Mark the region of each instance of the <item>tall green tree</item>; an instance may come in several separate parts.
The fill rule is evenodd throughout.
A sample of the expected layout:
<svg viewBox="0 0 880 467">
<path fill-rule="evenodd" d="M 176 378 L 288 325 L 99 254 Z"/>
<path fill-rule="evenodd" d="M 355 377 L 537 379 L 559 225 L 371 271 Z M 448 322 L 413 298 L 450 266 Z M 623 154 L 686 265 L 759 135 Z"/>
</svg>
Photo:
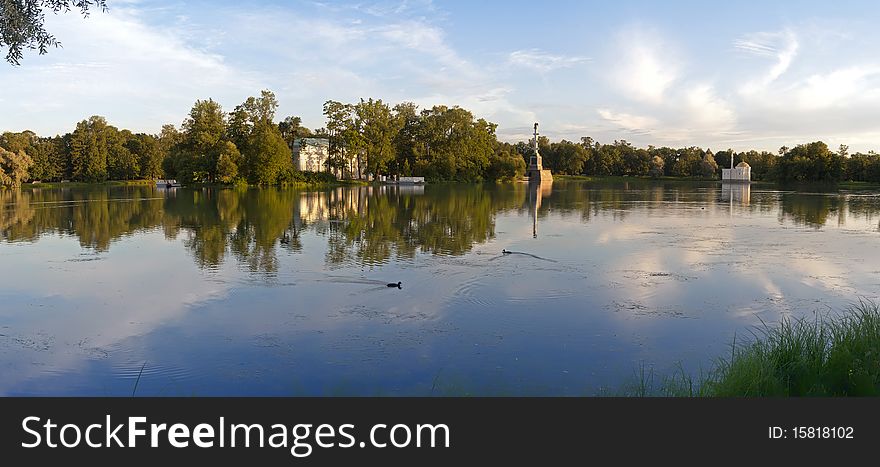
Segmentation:
<svg viewBox="0 0 880 467">
<path fill-rule="evenodd" d="M 353 176 L 355 163 L 360 151 L 360 133 L 355 127 L 355 121 L 353 115 L 353 106 L 337 101 L 329 100 L 323 104 L 323 113 L 327 121 L 326 129 L 329 146 L 329 156 L 331 168 L 348 168 L 348 176 Z"/>
<path fill-rule="evenodd" d="M 144 179 L 154 179 L 161 178 L 163 174 L 163 164 L 165 156 L 161 149 L 159 139 L 155 136 L 142 133 L 138 133 L 130 136 L 125 143 L 126 148 L 135 160 L 139 169 L 138 177 Z"/>
<path fill-rule="evenodd" d="M 704 155 L 701 162 L 700 167 L 700 175 L 705 178 L 710 178 L 714 177 L 718 169 L 718 165 L 711 151 L 707 151 Z"/>
<path fill-rule="evenodd" d="M 222 145 L 227 135 L 226 118 L 219 103 L 209 100 L 197 100 L 190 112 L 189 116 L 182 125 L 183 133 L 176 156 L 176 161 L 174 165 L 176 176 L 186 183 L 199 182 L 215 182 L 217 174 L 217 163 Z"/>
<path fill-rule="evenodd" d="M 291 152 L 275 125 L 263 123 L 259 123 L 253 129 L 248 141 L 243 159 L 248 181 L 253 184 L 268 185 L 279 183 L 281 177 L 292 170 Z"/>
<path fill-rule="evenodd" d="M 380 175 L 388 172 L 389 165 L 395 156 L 393 142 L 398 130 L 398 120 L 394 118 L 391 108 L 381 100 L 363 99 L 355 106 L 354 112 L 360 128 L 363 139 L 363 151 L 365 155 L 367 172 L 372 175 Z"/>
<path fill-rule="evenodd" d="M 274 121 L 275 112 L 279 104 L 273 92 L 264 89 L 259 97 L 250 97 L 243 103 L 235 108 L 230 117 L 229 137 L 241 153 L 243 173 L 250 183 L 265 185 L 279 183 L 282 176 L 292 170 L 291 150 Z"/>
<path fill-rule="evenodd" d="M 86 120 L 79 122 L 71 136 L 70 143 L 70 155 L 71 175 L 74 180 L 86 182 L 100 182 L 108 179 L 108 146 L 107 142 L 108 126 L 105 117 L 93 116 Z"/>
<path fill-rule="evenodd" d="M 3 185 L 16 187 L 20 185 L 29 178 L 28 170 L 32 164 L 30 157 L 22 150 L 16 153 L 0 148 L 0 185 Z"/>
<path fill-rule="evenodd" d="M 105 130 L 106 132 L 108 167 L 108 175 L 110 179 L 117 180 L 132 180 L 140 177 L 140 162 L 137 154 L 133 154 L 130 150 L 130 142 L 134 137 L 130 130 L 125 130 L 119 131 L 116 127 L 108 125 Z"/>
</svg>

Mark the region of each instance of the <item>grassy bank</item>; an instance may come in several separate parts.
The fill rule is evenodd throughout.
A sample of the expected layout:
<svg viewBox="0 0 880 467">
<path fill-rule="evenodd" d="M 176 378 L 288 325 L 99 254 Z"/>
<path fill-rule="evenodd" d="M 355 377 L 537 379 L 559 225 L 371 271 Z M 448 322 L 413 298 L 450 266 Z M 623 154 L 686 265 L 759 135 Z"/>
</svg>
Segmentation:
<svg viewBox="0 0 880 467">
<path fill-rule="evenodd" d="M 851 181 L 829 182 L 804 182 L 798 183 L 792 182 L 784 183 L 762 180 L 752 180 L 750 185 L 764 187 L 776 187 L 790 189 L 813 189 L 817 187 L 831 189 L 870 190 L 880 190 L 880 184 L 873 182 L 855 182 Z M 665 182 L 696 182 L 701 183 L 722 181 L 716 178 L 684 177 L 665 176 L 657 178 L 646 176 L 594 176 L 554 174 L 554 179 L 567 180 L 576 180 L 592 182 L 626 182 L 639 181 L 650 182 L 654 181 Z"/>
<path fill-rule="evenodd" d="M 650 370 L 639 368 L 635 383 L 626 387 L 622 395 L 635 396 L 772 397 L 805 396 L 880 396 L 880 309 L 876 303 L 860 302 L 838 316 L 812 319 L 783 319 L 777 327 L 764 326 L 746 340 L 732 343 L 730 356 L 718 360 L 715 367 L 695 378 L 689 375 L 682 369 L 672 376 L 658 377 Z"/>
<path fill-rule="evenodd" d="M 78 188 L 85 187 L 108 186 L 132 186 L 155 185 L 155 180 L 129 180 L 127 181 L 116 181 L 94 182 L 54 182 L 26 183 L 22 184 L 22 188 Z"/>
<path fill-rule="evenodd" d="M 132 180 L 130 181 L 81 182 L 56 182 L 28 183 L 22 184 L 22 188 L 32 189 L 77 188 L 111 187 L 130 186 L 155 186 L 156 180 Z M 331 180 L 310 179 L 306 180 L 297 180 L 289 181 L 280 186 L 299 188 L 320 188 L 342 186 L 350 186 L 369 185 L 370 182 L 359 180 Z M 185 185 L 189 187 L 230 187 L 237 186 L 236 184 L 198 183 L 198 184 Z M 246 183 L 241 185 L 248 186 Z"/>
<path fill-rule="evenodd" d="M 682 177 L 664 176 L 660 177 L 640 176 L 596 176 L 574 175 L 569 175 L 553 174 L 554 179 L 567 180 L 575 180 L 595 182 L 623 182 L 642 181 L 649 182 L 653 181 L 670 182 L 719 182 L 720 180 L 711 178 L 693 177 Z"/>
</svg>

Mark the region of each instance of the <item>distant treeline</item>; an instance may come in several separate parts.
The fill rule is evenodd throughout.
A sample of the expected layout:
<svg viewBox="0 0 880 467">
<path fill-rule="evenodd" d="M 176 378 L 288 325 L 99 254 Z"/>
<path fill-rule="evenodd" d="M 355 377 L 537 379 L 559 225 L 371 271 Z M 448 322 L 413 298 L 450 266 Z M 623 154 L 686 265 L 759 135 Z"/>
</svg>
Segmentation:
<svg viewBox="0 0 880 467">
<path fill-rule="evenodd" d="M 156 135 L 120 130 L 98 115 L 79 122 L 72 133 L 43 138 L 30 131 L 0 135 L 0 185 L 15 185 L 29 181 L 93 181 L 174 178 L 186 183 L 246 183 L 260 185 L 280 185 L 316 179 L 293 168 L 291 153 L 296 139 L 311 136 L 328 138 L 330 155 L 325 168 L 332 177 L 365 178 L 374 175 L 424 176 L 430 180 L 471 181 L 504 180 L 522 177 L 533 150 L 528 142 L 513 144 L 497 141 L 495 125 L 459 107 L 436 106 L 421 110 L 409 101 L 392 106 L 380 100 L 369 99 L 350 104 L 327 100 L 323 107 L 327 127 L 313 131 L 301 125 L 301 118 L 292 116 L 276 123 L 277 100 L 271 91 L 262 91 L 260 97 L 252 97 L 226 113 L 214 100 L 197 100 L 179 129 L 169 123 Z M 638 148 L 623 140 L 603 145 L 586 136 L 578 142 L 565 141 L 552 143 L 545 137 L 538 138 L 544 166 L 559 174 L 579 175 L 719 178 L 723 167 L 744 161 L 752 167 L 753 180 L 790 181 L 880 181 L 880 155 L 873 152 L 849 154 L 846 145 L 833 152 L 822 141 L 780 149 L 778 153 L 752 151 L 736 152 L 728 150 L 715 153 L 696 147 L 679 148 L 659 147 Z"/>
<path fill-rule="evenodd" d="M 849 154 L 847 146 L 841 145 L 837 151 L 832 151 L 821 141 L 798 145 L 793 148 L 783 147 L 776 153 L 754 150 L 739 152 L 728 150 L 714 152 L 696 147 L 679 148 L 659 147 L 638 148 L 625 141 L 616 141 L 612 144 L 601 144 L 588 137 L 582 138 L 580 142 L 562 141 L 552 144 L 546 137 L 539 137 L 539 148 L 545 168 L 549 168 L 555 173 L 574 175 L 620 176 L 646 176 L 697 177 L 711 179 L 720 178 L 722 168 L 730 167 L 732 153 L 734 165 L 745 162 L 751 165 L 752 180 L 788 182 L 824 182 L 861 181 L 880 182 L 880 155 L 874 152 Z M 517 151 L 527 156 L 532 152 L 528 144 L 520 142 L 515 147 Z"/>
</svg>

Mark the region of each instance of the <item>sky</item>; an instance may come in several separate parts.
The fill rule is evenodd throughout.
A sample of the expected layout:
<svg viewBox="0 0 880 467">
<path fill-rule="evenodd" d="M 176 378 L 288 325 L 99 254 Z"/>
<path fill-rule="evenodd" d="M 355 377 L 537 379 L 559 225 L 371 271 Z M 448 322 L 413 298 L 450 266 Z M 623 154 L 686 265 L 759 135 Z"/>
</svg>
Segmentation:
<svg viewBox="0 0 880 467">
<path fill-rule="evenodd" d="M 86 20 L 75 13 L 47 16 L 46 27 L 64 46 L 42 56 L 31 54 L 17 67 L 0 62 L 0 131 L 32 130 L 44 136 L 68 132 L 89 115 L 104 115 L 113 126 L 156 134 L 164 123 L 180 124 L 196 99 L 214 98 L 228 111 L 265 88 L 274 91 L 280 104 L 277 119 L 296 114 L 310 129 L 325 126 L 321 105 L 329 99 L 347 102 L 373 97 L 391 103 L 410 101 L 422 107 L 457 105 L 498 124 L 498 138 L 512 142 L 528 140 L 534 122 L 540 122 L 540 132 L 553 140 L 591 137 L 603 143 L 623 139 L 640 146 L 698 146 L 711 149 L 768 150 L 822 139 L 833 148 L 846 143 L 852 151 L 880 150 L 880 36 L 875 29 L 880 2 L 814 1 L 767 2 L 641 1 L 489 1 L 365 0 L 356 2 L 108 0 L 109 11 L 92 13 Z"/>
</svg>

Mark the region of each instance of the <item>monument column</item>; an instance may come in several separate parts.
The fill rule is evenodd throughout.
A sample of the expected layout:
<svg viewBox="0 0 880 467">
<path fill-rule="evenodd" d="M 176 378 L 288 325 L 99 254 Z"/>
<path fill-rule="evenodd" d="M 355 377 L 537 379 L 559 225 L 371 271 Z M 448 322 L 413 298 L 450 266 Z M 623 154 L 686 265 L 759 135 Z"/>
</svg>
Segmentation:
<svg viewBox="0 0 880 467">
<path fill-rule="evenodd" d="M 532 147 L 534 154 L 530 159 L 527 169 L 527 175 L 530 182 L 539 182 L 552 180 L 552 175 L 550 170 L 543 169 L 541 156 L 539 152 L 538 137 L 538 123 L 535 123 L 532 143 Z"/>
</svg>

